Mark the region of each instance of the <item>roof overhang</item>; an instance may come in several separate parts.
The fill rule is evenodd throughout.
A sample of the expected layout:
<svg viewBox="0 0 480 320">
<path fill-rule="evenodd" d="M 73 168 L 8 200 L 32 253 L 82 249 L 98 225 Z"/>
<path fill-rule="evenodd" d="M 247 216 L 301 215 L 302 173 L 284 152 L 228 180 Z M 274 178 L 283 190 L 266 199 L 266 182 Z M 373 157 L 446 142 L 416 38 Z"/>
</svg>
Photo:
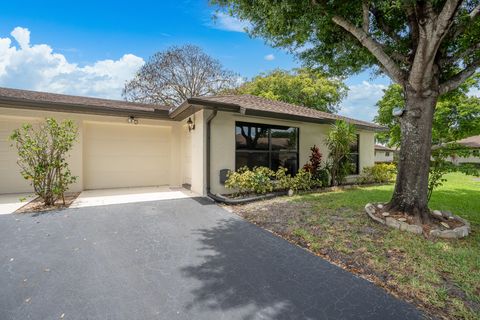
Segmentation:
<svg viewBox="0 0 480 320">
<path fill-rule="evenodd" d="M 26 99 L 8 98 L 0 97 L 0 107 L 33 110 L 39 110 L 59 112 L 64 112 L 82 114 L 90 114 L 110 116 L 130 116 L 153 119 L 157 119 L 170 120 L 169 114 L 168 110 L 153 109 L 149 110 L 118 108 L 99 106 L 78 104 L 37 101 L 34 101 Z"/>
<path fill-rule="evenodd" d="M 243 108 L 236 104 L 222 103 L 214 101 L 206 101 L 202 99 L 192 98 L 188 98 L 185 102 L 170 113 L 170 117 L 175 120 L 180 121 L 185 119 L 201 109 L 223 111 L 238 113 L 245 115 L 285 120 L 290 120 L 304 122 L 323 124 L 331 124 L 335 123 L 336 119 L 315 118 L 284 113 Z M 388 129 L 384 127 L 376 128 L 359 124 L 354 124 L 358 128 L 364 130 L 381 132 L 382 131 L 387 131 Z"/>
</svg>

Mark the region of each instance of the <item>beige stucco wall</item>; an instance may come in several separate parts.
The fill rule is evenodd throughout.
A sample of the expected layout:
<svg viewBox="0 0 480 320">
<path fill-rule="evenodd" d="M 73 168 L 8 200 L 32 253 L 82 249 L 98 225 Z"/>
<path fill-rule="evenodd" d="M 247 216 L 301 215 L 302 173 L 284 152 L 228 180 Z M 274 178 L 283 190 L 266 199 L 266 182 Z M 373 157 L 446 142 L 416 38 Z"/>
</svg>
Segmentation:
<svg viewBox="0 0 480 320">
<path fill-rule="evenodd" d="M 393 162 L 394 158 L 394 152 L 390 151 L 389 154 L 389 156 L 386 156 L 386 152 L 382 150 L 377 150 L 376 149 L 374 158 L 376 163 L 379 162 L 377 163 Z"/>
<path fill-rule="evenodd" d="M 128 124 L 125 117 L 104 116 L 28 110 L 0 107 L 0 161 L 0 193 L 11 193 L 28 191 L 32 188 L 21 178 L 16 161 L 16 150 L 8 146 L 7 137 L 15 127 L 27 122 L 41 121 L 47 117 L 53 117 L 59 120 L 68 119 L 74 120 L 79 129 L 78 139 L 72 151 L 68 160 L 72 173 L 78 177 L 77 182 L 71 187 L 71 191 L 80 191 L 85 189 L 86 169 L 91 171 L 88 166 L 94 165 L 91 160 L 85 159 L 88 155 L 85 145 L 90 139 L 85 137 L 86 131 L 93 124 L 115 126 L 119 135 L 123 134 L 136 128 L 146 134 L 162 134 L 162 151 L 165 156 L 158 160 L 160 166 L 168 166 L 168 178 L 164 174 L 158 184 L 168 184 L 174 186 L 190 183 L 192 191 L 202 195 L 206 195 L 206 142 L 207 138 L 206 121 L 213 111 L 201 110 L 190 116 L 195 123 L 195 130 L 188 132 L 187 119 L 180 122 L 167 120 L 139 119 L 139 125 Z M 330 125 L 325 125 L 267 118 L 247 116 L 224 112 L 219 112 L 212 122 L 211 133 L 211 192 L 216 193 L 222 193 L 229 192 L 219 183 L 219 170 L 224 169 L 235 169 L 235 122 L 239 121 L 299 127 L 299 165 L 303 166 L 308 160 L 310 153 L 310 147 L 316 144 L 325 158 L 328 153 L 324 141 Z M 360 169 L 374 164 L 374 133 L 370 131 L 359 130 L 360 138 Z M 147 152 L 146 140 L 141 142 L 144 148 L 138 152 Z M 138 162 L 139 169 L 151 170 L 152 166 L 141 167 L 141 161 Z M 108 179 L 108 173 L 102 173 L 104 179 Z M 159 130 L 148 130 L 148 126 Z M 143 184 L 136 180 L 135 185 Z M 118 141 L 119 149 L 122 141 Z M 152 138 L 154 145 L 156 140 Z"/>
<path fill-rule="evenodd" d="M 205 145 L 206 137 L 206 120 L 211 112 L 209 111 L 200 110 L 191 117 L 195 124 L 195 129 L 190 132 L 191 154 L 191 190 L 202 195 L 206 194 L 206 143 Z"/>
<path fill-rule="evenodd" d="M 178 186 L 185 182 L 187 173 L 181 168 L 190 166 L 185 162 L 190 160 L 183 160 L 186 151 L 182 149 L 182 138 L 187 130 L 186 121 L 180 122 L 165 120 L 144 119 L 139 118 L 139 125 L 128 124 L 125 117 L 119 117 L 79 114 L 7 108 L 0 107 L 0 114 L 0 170 L 0 193 L 12 193 L 30 191 L 32 187 L 19 175 L 19 169 L 16 163 L 16 149 L 11 147 L 7 139 L 13 129 L 18 127 L 23 123 L 41 121 L 48 116 L 59 120 L 68 119 L 74 120 L 78 127 L 78 138 L 68 160 L 72 174 L 78 176 L 77 182 L 71 186 L 71 191 L 80 191 L 85 189 L 85 170 L 87 165 L 95 165 L 85 161 L 85 128 L 93 124 L 115 126 L 121 134 L 129 130 L 143 132 L 147 139 L 139 140 L 139 144 L 145 144 L 148 140 L 147 135 L 153 132 L 164 135 L 158 139 L 152 139 L 153 143 L 157 141 L 162 141 L 161 150 L 157 150 L 153 155 L 163 153 L 158 165 L 168 167 L 168 175 L 158 175 L 158 185 L 167 184 L 174 186 Z M 138 170 L 151 170 L 152 165 L 144 166 L 140 163 L 131 165 L 138 165 Z M 149 146 L 143 145 L 139 152 L 147 152 Z M 102 179 L 109 179 L 109 173 L 102 174 Z M 119 150 L 122 148 L 122 141 L 117 141 Z M 135 185 L 143 184 L 141 181 L 136 181 Z M 154 182 L 149 180 L 146 184 L 151 184 Z M 106 141 L 105 148 L 110 147 Z M 111 174 L 119 174 L 113 170 Z M 131 143 L 137 143 L 134 139 Z M 6 123 L 10 124 L 7 128 Z M 112 175 L 111 179 L 115 180 Z"/>
<path fill-rule="evenodd" d="M 259 117 L 245 116 L 238 114 L 223 112 L 219 112 L 212 122 L 211 161 L 211 193 L 227 193 L 230 191 L 220 184 L 219 177 L 219 170 L 224 169 L 235 170 L 235 122 L 239 121 L 288 126 L 299 128 L 299 166 L 303 166 L 308 160 L 310 153 L 310 149 L 314 144 L 318 146 L 320 150 L 326 159 L 328 152 L 324 142 L 329 129 L 329 125 L 300 122 L 296 121 L 280 120 Z M 374 163 L 374 132 L 370 131 L 359 130 L 360 138 L 360 170 L 366 166 L 372 166 Z"/>
</svg>

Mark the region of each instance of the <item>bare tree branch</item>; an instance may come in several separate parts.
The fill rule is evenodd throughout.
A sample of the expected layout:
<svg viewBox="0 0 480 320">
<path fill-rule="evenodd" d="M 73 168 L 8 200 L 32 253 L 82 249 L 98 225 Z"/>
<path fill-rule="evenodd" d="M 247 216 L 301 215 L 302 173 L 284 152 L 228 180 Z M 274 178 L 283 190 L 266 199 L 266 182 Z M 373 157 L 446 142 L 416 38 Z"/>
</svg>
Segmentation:
<svg viewBox="0 0 480 320">
<path fill-rule="evenodd" d="M 362 27 L 363 27 L 363 31 L 367 34 L 369 33 L 369 2 L 368 0 L 364 0 L 362 3 L 363 22 Z"/>
<path fill-rule="evenodd" d="M 446 35 L 452 24 L 454 18 L 463 0 L 447 0 L 442 10 L 438 15 L 436 23 L 436 34 L 441 40 Z"/>
<path fill-rule="evenodd" d="M 382 45 L 366 34 L 362 28 L 358 28 L 348 21 L 343 18 L 339 16 L 334 16 L 332 19 L 334 23 L 335 23 L 357 38 L 364 47 L 368 49 L 377 60 L 383 65 L 384 69 L 391 79 L 399 84 L 403 84 L 405 80 L 405 74 L 393 60 L 390 56 L 386 54 L 382 47 Z"/>
<path fill-rule="evenodd" d="M 416 13 L 413 7 L 411 6 L 407 6 L 406 8 L 408 24 L 409 24 L 410 31 L 412 43 L 413 53 L 414 54 L 418 45 L 419 39 L 419 30 L 417 20 Z"/>
<path fill-rule="evenodd" d="M 443 94 L 451 91 L 457 88 L 467 79 L 473 75 L 480 66 L 480 59 L 477 59 L 465 68 L 460 72 L 455 75 L 448 80 L 440 84 L 439 90 L 440 94 Z"/>
<path fill-rule="evenodd" d="M 414 90 L 420 91 L 428 88 L 431 84 L 431 76 L 433 76 L 433 71 L 435 67 L 435 60 L 443 40 L 452 26 L 454 18 L 458 10 L 462 0 L 447 0 L 439 14 L 436 13 L 431 2 L 422 2 L 417 4 L 414 11 L 418 24 L 419 36 L 411 69 L 409 73 L 408 82 Z M 425 75 L 431 75 L 426 78 Z"/>
<path fill-rule="evenodd" d="M 198 47 L 190 45 L 186 45 L 181 47 L 172 47 L 163 52 L 156 53 L 137 73 L 134 79 L 128 82 L 125 86 L 122 94 L 126 100 L 154 104 L 161 104 L 171 106 L 177 106 L 190 97 L 212 95 L 234 86 L 237 78 L 236 74 L 224 69 L 220 62 L 207 55 Z"/>
</svg>

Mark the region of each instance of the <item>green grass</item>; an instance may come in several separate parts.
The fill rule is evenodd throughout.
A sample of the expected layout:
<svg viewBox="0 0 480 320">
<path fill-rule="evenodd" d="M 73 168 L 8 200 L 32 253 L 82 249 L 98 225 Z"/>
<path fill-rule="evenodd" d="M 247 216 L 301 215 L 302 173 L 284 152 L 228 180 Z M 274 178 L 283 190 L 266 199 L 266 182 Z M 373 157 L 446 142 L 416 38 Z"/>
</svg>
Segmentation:
<svg viewBox="0 0 480 320">
<path fill-rule="evenodd" d="M 347 269 L 361 274 L 405 299 L 413 301 L 435 317 L 467 319 L 480 319 L 480 180 L 460 174 L 449 174 L 444 185 L 434 192 L 430 204 L 431 209 L 449 210 L 471 221 L 473 233 L 465 239 L 453 240 L 425 239 L 424 237 L 388 228 L 370 220 L 364 212 L 364 205 L 369 202 L 386 202 L 390 199 L 393 189 L 392 185 L 368 187 L 335 192 L 300 195 L 295 197 L 263 202 L 263 206 L 274 206 L 268 210 L 258 210 L 258 205 L 243 206 L 241 214 L 258 224 L 273 230 L 287 238 L 307 247 L 311 250 L 341 264 Z M 278 225 L 279 210 L 287 212 L 302 212 L 289 217 L 282 227 Z M 273 216 L 277 219 L 276 224 L 268 225 Z"/>
</svg>

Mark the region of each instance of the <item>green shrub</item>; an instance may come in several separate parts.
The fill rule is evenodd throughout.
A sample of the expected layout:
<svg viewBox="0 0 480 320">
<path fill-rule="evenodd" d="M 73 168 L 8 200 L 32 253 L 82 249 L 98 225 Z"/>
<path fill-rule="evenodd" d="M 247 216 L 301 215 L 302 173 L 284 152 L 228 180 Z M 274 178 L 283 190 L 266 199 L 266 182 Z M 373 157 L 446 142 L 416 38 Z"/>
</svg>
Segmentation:
<svg viewBox="0 0 480 320">
<path fill-rule="evenodd" d="M 313 177 L 315 179 L 320 183 L 319 187 L 325 187 L 329 185 L 330 183 L 330 176 L 329 172 L 327 168 L 321 168 L 323 169 L 319 169 Z"/>
<path fill-rule="evenodd" d="M 290 189 L 294 191 L 305 190 L 309 190 L 313 188 L 322 186 L 322 182 L 320 180 L 314 179 L 311 173 L 301 168 L 298 173 L 293 177 L 288 173 L 286 168 L 281 167 L 275 172 L 268 168 L 264 167 L 254 167 L 252 171 L 246 167 L 243 167 L 238 170 L 229 172 L 225 185 L 226 188 L 236 190 L 236 194 L 247 194 L 251 193 L 260 194 L 265 194 L 274 190 L 288 190 Z"/>
<path fill-rule="evenodd" d="M 312 174 L 312 179 L 319 181 L 322 183 L 320 185 L 316 185 L 316 187 L 327 186 L 330 184 L 330 175 L 327 168 L 321 168 L 322 162 L 322 154 L 319 149 L 316 145 L 310 148 L 311 152 L 309 160 L 303 167 L 304 170 Z"/>
<path fill-rule="evenodd" d="M 291 186 L 289 187 L 294 191 L 305 190 L 309 190 L 313 188 L 314 187 L 321 187 L 321 182 L 317 180 L 313 179 L 313 178 L 312 174 L 308 171 L 303 169 L 300 169 L 297 174 L 293 177 Z"/>
<path fill-rule="evenodd" d="M 264 194 L 273 191 L 273 187 L 274 185 L 272 179 L 275 175 L 275 172 L 268 168 L 264 167 L 254 167 L 253 170 L 249 170 L 248 167 L 243 167 L 236 171 L 230 171 L 228 175 L 227 179 L 225 183 L 225 187 L 231 189 L 235 189 L 239 193 L 249 193 Z"/>
<path fill-rule="evenodd" d="M 276 183 L 275 184 L 275 189 L 280 190 L 290 190 L 293 184 L 293 179 L 291 175 L 286 173 L 288 170 L 286 168 L 280 167 L 275 174 Z"/>
<path fill-rule="evenodd" d="M 396 175 L 397 169 L 394 164 L 387 164 L 384 163 L 380 164 L 376 164 L 373 166 L 363 168 L 362 172 L 358 180 L 359 183 L 379 183 L 390 182 L 394 181 Z"/>
</svg>

